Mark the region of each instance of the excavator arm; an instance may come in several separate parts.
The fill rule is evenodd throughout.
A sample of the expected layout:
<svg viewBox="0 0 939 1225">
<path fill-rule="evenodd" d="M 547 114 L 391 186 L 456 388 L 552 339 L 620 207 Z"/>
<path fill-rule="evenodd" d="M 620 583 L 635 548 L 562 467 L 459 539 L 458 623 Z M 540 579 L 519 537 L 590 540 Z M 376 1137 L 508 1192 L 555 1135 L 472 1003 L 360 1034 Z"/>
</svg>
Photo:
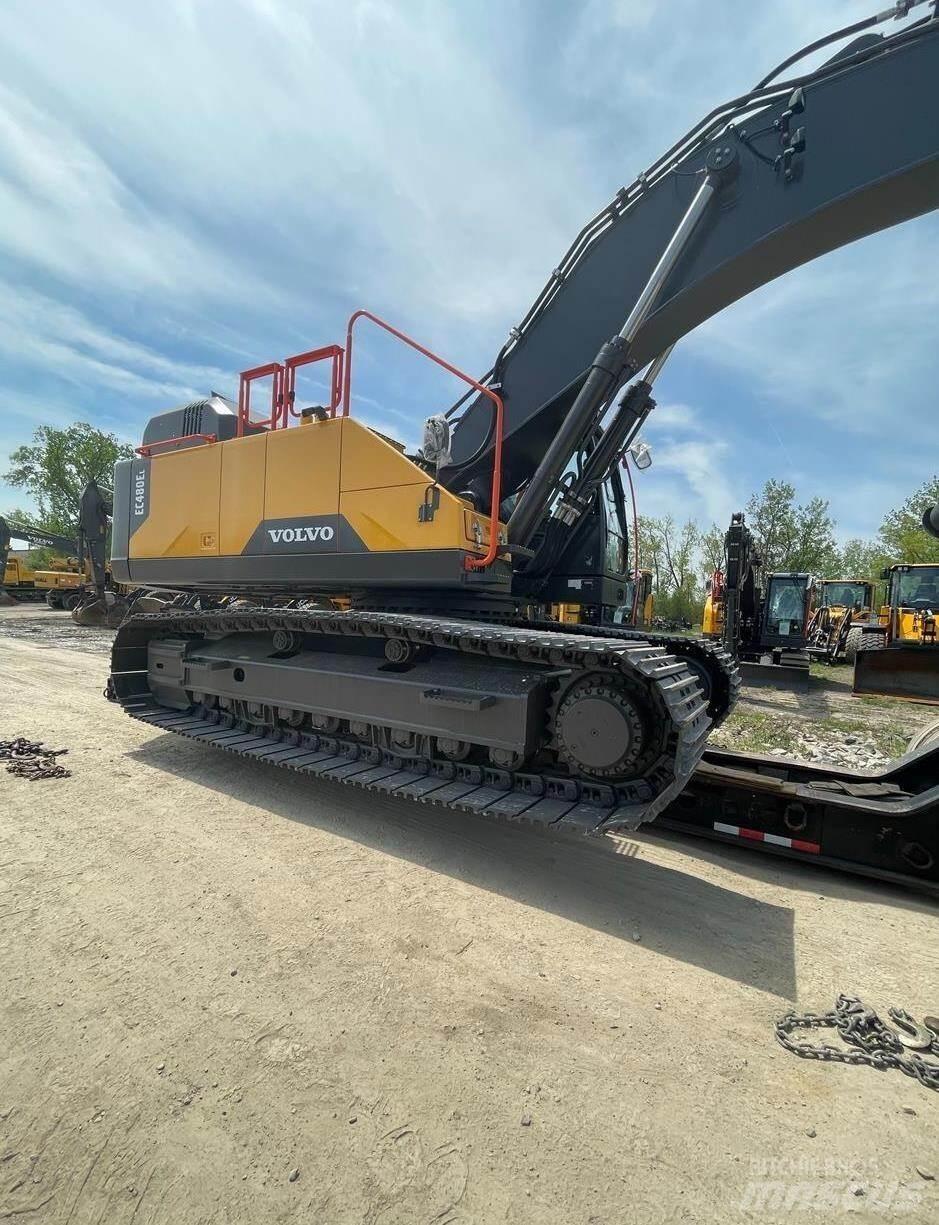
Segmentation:
<svg viewBox="0 0 939 1225">
<path fill-rule="evenodd" d="M 90 480 L 83 491 L 79 503 L 79 535 L 83 553 L 83 560 L 88 559 L 96 599 L 103 601 L 107 578 L 107 534 L 113 509 L 111 492 L 101 490 L 95 481 Z"/>
<path fill-rule="evenodd" d="M 891 35 L 865 34 L 818 68 L 775 84 L 765 84 L 713 111 L 586 226 L 496 360 L 487 381 L 504 400 L 503 491 L 522 490 L 509 522 L 509 543 L 526 546 L 542 522 L 571 458 L 585 447 L 620 387 L 687 333 L 726 306 L 791 269 L 864 236 L 928 212 L 939 205 L 939 20 L 932 14 Z M 443 485 L 485 504 L 494 443 L 490 405 L 482 396 L 454 407 L 450 464 L 440 472 Z M 637 412 L 618 421 L 615 454 L 620 455 L 645 418 Z M 902 4 L 866 24 L 905 14 L 913 5 Z"/>
</svg>

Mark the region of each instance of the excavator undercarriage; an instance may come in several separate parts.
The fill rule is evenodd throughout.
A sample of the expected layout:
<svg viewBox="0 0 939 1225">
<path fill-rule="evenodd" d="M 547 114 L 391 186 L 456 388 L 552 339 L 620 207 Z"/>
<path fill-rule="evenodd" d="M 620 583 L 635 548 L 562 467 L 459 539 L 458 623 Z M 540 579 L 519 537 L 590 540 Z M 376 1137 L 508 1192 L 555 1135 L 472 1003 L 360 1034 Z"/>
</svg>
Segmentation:
<svg viewBox="0 0 939 1225">
<path fill-rule="evenodd" d="M 711 724 L 726 715 L 737 692 L 733 667 L 719 649 L 693 641 L 685 659 L 648 636 L 565 632 L 528 623 L 504 626 L 394 613 L 247 609 L 132 616 L 121 629 L 114 650 L 110 691 L 132 716 L 154 722 L 165 711 L 177 730 L 208 723 L 226 746 L 265 757 L 276 744 L 274 760 L 341 769 L 338 777 L 369 771 L 369 781 L 401 770 L 415 775 L 403 794 L 419 794 L 437 780 L 451 781 L 454 793 L 484 786 L 503 809 L 519 794 L 578 804 L 577 820 L 634 827 L 654 817 L 676 795 L 699 762 Z M 701 676 L 714 697 L 705 699 Z M 361 771 L 350 769 L 349 754 Z"/>
</svg>

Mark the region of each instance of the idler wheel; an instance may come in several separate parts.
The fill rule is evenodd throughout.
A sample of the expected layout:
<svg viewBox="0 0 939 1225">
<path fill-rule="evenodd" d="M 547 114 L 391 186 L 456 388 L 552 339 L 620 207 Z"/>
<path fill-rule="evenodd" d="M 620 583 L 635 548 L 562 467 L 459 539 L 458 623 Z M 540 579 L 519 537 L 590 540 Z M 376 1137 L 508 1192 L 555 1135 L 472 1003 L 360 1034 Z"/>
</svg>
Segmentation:
<svg viewBox="0 0 939 1225">
<path fill-rule="evenodd" d="M 555 718 L 555 732 L 559 753 L 574 774 L 609 780 L 627 780 L 635 776 L 637 766 L 644 754 L 647 738 L 641 703 L 625 684 L 615 677 L 594 677 L 578 681 L 562 696 Z"/>
</svg>

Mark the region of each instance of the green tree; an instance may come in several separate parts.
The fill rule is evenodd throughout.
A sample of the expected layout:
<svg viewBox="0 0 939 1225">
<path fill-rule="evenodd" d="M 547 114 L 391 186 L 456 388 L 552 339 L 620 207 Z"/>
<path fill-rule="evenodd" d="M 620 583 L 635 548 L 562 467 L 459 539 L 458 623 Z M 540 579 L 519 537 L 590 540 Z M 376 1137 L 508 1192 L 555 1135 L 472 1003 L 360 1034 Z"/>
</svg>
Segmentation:
<svg viewBox="0 0 939 1225">
<path fill-rule="evenodd" d="M 930 506 L 939 503 L 939 474 L 927 481 L 906 500 L 901 506 L 890 511 L 885 517 L 879 532 L 879 537 L 884 551 L 892 561 L 910 563 L 939 562 L 939 541 L 925 532 L 922 526 L 923 512 Z"/>
<path fill-rule="evenodd" d="M 721 529 L 717 524 L 713 523 L 707 531 L 700 533 L 699 539 L 701 558 L 701 568 L 705 579 L 709 579 L 716 569 L 722 569 L 724 565 L 725 543 L 726 529 Z"/>
<path fill-rule="evenodd" d="M 766 482 L 761 492 L 750 497 L 746 509 L 747 523 L 754 537 L 756 552 L 762 560 L 764 572 L 807 572 L 825 577 L 832 575 L 838 569 L 839 557 L 834 535 L 834 524 L 827 501 L 816 496 L 803 505 L 796 505 L 794 487 L 787 482 L 770 479 Z"/>
<path fill-rule="evenodd" d="M 891 559 L 879 542 L 853 538 L 846 542 L 841 552 L 839 566 L 840 573 L 838 577 L 866 579 L 879 583 L 881 571 L 889 564 Z"/>
<path fill-rule="evenodd" d="M 114 462 L 133 456 L 133 447 L 120 442 L 113 434 L 105 433 L 84 422 L 79 422 L 64 429 L 42 425 L 35 431 L 32 442 L 16 448 L 10 455 L 10 469 L 3 475 L 6 481 L 35 497 L 39 514 L 30 518 L 31 522 L 48 530 L 66 534 L 76 531 L 79 497 L 90 479 L 110 488 Z"/>
<path fill-rule="evenodd" d="M 785 568 L 795 572 L 805 572 L 822 577 L 836 577 L 840 559 L 834 535 L 834 522 L 829 512 L 829 502 L 815 495 L 807 504 L 795 508 L 794 522 L 795 530 L 791 548 Z"/>
<path fill-rule="evenodd" d="M 784 571 L 790 568 L 787 563 L 793 546 L 796 534 L 795 488 L 787 482 L 771 479 L 765 482 L 762 492 L 751 496 L 746 505 L 746 522 L 753 536 L 756 550 L 767 572 Z"/>
<path fill-rule="evenodd" d="M 698 577 L 700 567 L 698 554 L 699 532 L 691 519 L 679 527 L 670 515 L 659 518 L 641 517 L 639 527 L 641 564 L 652 571 L 657 614 L 670 619 L 691 621 L 693 624 L 699 622 L 703 599 Z"/>
</svg>

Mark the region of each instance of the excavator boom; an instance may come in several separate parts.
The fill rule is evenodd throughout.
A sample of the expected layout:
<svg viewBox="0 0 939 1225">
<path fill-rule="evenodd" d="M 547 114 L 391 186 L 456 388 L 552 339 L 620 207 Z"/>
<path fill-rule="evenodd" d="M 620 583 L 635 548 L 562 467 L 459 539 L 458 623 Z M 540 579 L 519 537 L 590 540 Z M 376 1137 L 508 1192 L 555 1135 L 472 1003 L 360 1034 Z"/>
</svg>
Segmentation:
<svg viewBox="0 0 939 1225">
<path fill-rule="evenodd" d="M 585 227 L 495 361 L 489 380 L 499 388 L 505 405 L 503 488 L 507 493 L 531 480 L 581 388 L 602 341 L 614 337 L 649 287 L 658 263 L 708 177 L 716 189 L 692 235 L 656 291 L 651 307 L 630 341 L 627 370 L 638 370 L 721 309 L 790 270 L 861 237 L 928 212 L 939 205 L 939 23 L 932 16 L 897 34 L 866 34 L 816 70 L 755 90 L 716 109 L 616 198 Z M 443 483 L 454 489 L 473 489 L 483 496 L 491 465 L 492 414 L 480 396 L 455 413 L 451 465 L 442 474 Z"/>
</svg>

